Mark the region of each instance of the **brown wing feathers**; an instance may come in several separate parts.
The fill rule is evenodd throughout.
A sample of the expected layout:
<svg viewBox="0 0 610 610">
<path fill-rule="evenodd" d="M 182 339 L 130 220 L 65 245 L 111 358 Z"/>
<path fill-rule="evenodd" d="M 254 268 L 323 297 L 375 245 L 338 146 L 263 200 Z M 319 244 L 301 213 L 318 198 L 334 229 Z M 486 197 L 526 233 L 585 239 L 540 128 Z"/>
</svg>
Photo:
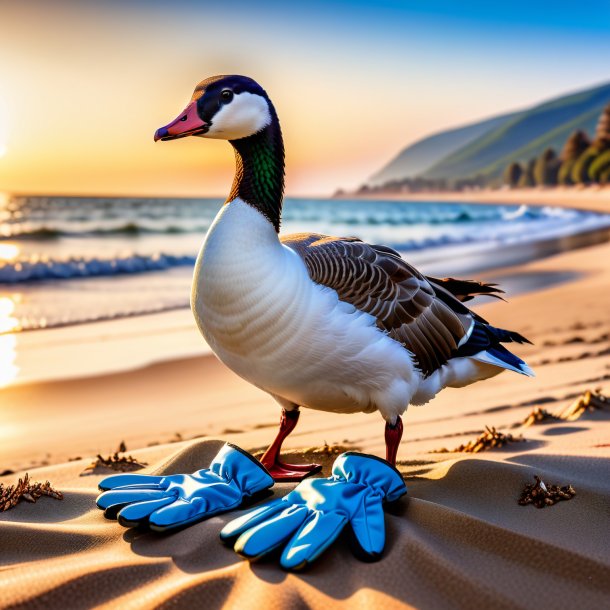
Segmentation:
<svg viewBox="0 0 610 610">
<path fill-rule="evenodd" d="M 432 284 L 443 288 L 449 292 L 461 302 L 466 302 L 477 296 L 489 296 L 503 300 L 501 294 L 505 293 L 495 283 L 487 283 L 471 280 L 461 280 L 453 278 L 442 278 L 442 279 L 426 276 L 426 279 Z"/>
<path fill-rule="evenodd" d="M 285 237 L 281 241 L 301 256 L 313 281 L 336 291 L 340 300 L 347 302 L 376 318 L 378 327 L 402 344 L 414 355 L 424 375 L 428 375 L 447 361 L 455 351 L 459 342 L 469 329 L 472 319 L 468 310 L 449 294 L 446 299 L 439 299 L 434 288 L 426 278 L 402 259 L 394 250 L 381 246 L 372 246 L 354 238 L 336 238 L 313 234 L 299 234 Z M 452 307 L 451 300 L 457 306 Z"/>
</svg>

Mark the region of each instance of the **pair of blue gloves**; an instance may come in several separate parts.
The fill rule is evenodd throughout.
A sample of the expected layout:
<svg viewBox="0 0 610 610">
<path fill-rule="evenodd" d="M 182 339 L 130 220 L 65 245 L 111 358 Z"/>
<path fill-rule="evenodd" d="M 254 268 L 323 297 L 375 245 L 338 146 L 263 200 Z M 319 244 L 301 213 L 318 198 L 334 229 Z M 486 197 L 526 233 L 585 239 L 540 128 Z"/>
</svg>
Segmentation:
<svg viewBox="0 0 610 610">
<path fill-rule="evenodd" d="M 331 545 L 347 524 L 351 524 L 358 554 L 364 560 L 373 561 L 380 558 L 385 542 L 383 503 L 395 501 L 407 492 L 401 474 L 386 461 L 369 455 L 348 452 L 339 456 L 333 465 L 331 477 L 306 479 L 283 498 L 273 500 L 229 522 L 220 533 L 221 540 L 234 545 L 234 551 L 253 561 L 283 546 L 280 564 L 284 569 L 297 570 L 306 567 Z M 252 456 L 227 442 L 221 449 L 208 468 L 189 475 L 156 476 L 137 474 L 120 474 L 105 478 L 98 486 L 103 493 L 97 498 L 97 505 L 108 518 L 117 518 L 120 524 L 129 527 L 144 524 L 153 530 L 163 532 L 183 527 L 214 515 L 234 509 L 256 494 L 272 487 L 274 481 L 264 467 Z"/>
</svg>

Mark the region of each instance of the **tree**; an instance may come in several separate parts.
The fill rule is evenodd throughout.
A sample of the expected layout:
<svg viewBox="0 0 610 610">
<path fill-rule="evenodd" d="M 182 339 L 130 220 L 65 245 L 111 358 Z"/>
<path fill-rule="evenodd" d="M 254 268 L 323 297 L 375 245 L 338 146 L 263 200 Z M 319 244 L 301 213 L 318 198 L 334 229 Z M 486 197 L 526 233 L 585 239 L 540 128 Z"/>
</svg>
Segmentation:
<svg viewBox="0 0 610 610">
<path fill-rule="evenodd" d="M 599 152 L 610 148 L 610 103 L 604 109 L 601 114 L 596 127 L 595 137 L 591 145 L 596 148 Z"/>
<path fill-rule="evenodd" d="M 591 169 L 597 158 L 602 155 L 605 151 L 610 150 L 610 103 L 604 109 L 601 114 L 596 127 L 595 137 L 589 147 L 582 153 L 574 164 L 571 171 L 571 178 L 574 183 L 588 184 L 599 179 L 599 171 L 592 172 Z"/>
<path fill-rule="evenodd" d="M 588 175 L 589 179 L 593 182 L 601 182 L 601 177 L 607 169 L 610 169 L 610 148 L 600 154 L 593 160 L 588 169 Z"/>
<path fill-rule="evenodd" d="M 533 171 L 535 183 L 540 186 L 544 186 L 555 185 L 557 182 L 557 175 L 559 167 L 559 163 L 555 151 L 551 148 L 547 148 L 535 162 L 534 169 Z"/>
<path fill-rule="evenodd" d="M 580 129 L 571 134 L 565 144 L 560 156 L 561 163 L 558 174 L 558 183 L 565 185 L 573 184 L 571 177 L 571 172 L 576 161 L 590 145 L 590 140 L 586 133 Z"/>
<path fill-rule="evenodd" d="M 527 164 L 524 169 L 520 177 L 518 184 L 519 187 L 533 187 L 535 184 L 534 174 L 534 170 L 536 162 L 536 159 L 531 159 Z"/>
<path fill-rule="evenodd" d="M 606 184 L 610 185 L 610 167 L 608 167 L 599 174 L 599 183 L 603 185 L 607 185 Z"/>
<path fill-rule="evenodd" d="M 589 170 L 590 166 L 598 155 L 599 151 L 592 145 L 585 150 L 574 163 L 570 174 L 570 178 L 573 184 L 590 184 Z"/>
<path fill-rule="evenodd" d="M 521 176 L 523 172 L 522 166 L 517 162 L 513 162 L 507 166 L 504 175 L 504 183 L 511 188 L 515 188 L 518 184 Z"/>
</svg>

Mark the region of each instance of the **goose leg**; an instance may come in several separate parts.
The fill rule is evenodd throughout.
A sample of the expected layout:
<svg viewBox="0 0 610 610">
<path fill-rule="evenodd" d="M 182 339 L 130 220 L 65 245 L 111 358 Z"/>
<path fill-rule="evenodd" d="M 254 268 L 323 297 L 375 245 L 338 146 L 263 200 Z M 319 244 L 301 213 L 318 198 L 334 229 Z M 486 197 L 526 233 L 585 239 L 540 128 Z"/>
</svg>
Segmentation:
<svg viewBox="0 0 610 610">
<path fill-rule="evenodd" d="M 279 458 L 281 447 L 283 442 L 286 438 L 295 428 L 300 415 L 299 409 L 291 410 L 282 409 L 282 413 L 280 421 L 280 428 L 276 437 L 273 442 L 260 459 L 275 481 L 299 481 L 312 474 L 319 472 L 322 466 L 318 464 L 287 464 L 282 462 Z"/>
<path fill-rule="evenodd" d="M 396 466 L 396 461 L 397 453 L 403 433 L 403 425 L 401 417 L 399 415 L 393 425 L 386 421 L 385 431 L 386 453 L 386 459 L 391 465 Z"/>
</svg>

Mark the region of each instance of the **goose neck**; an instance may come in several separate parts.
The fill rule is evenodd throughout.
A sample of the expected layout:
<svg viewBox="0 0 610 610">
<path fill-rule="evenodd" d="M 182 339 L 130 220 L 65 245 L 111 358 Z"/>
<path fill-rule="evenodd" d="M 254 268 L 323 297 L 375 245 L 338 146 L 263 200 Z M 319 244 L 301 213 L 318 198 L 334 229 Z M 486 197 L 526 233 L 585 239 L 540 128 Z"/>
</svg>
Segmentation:
<svg viewBox="0 0 610 610">
<path fill-rule="evenodd" d="M 273 226 L 279 233 L 283 199 L 284 181 L 284 148 L 280 126 L 274 111 L 272 111 L 272 121 L 265 129 L 251 136 L 231 141 L 235 151 L 236 163 L 236 171 L 231 192 L 228 198 L 227 203 L 239 198 L 259 211 Z"/>
</svg>

